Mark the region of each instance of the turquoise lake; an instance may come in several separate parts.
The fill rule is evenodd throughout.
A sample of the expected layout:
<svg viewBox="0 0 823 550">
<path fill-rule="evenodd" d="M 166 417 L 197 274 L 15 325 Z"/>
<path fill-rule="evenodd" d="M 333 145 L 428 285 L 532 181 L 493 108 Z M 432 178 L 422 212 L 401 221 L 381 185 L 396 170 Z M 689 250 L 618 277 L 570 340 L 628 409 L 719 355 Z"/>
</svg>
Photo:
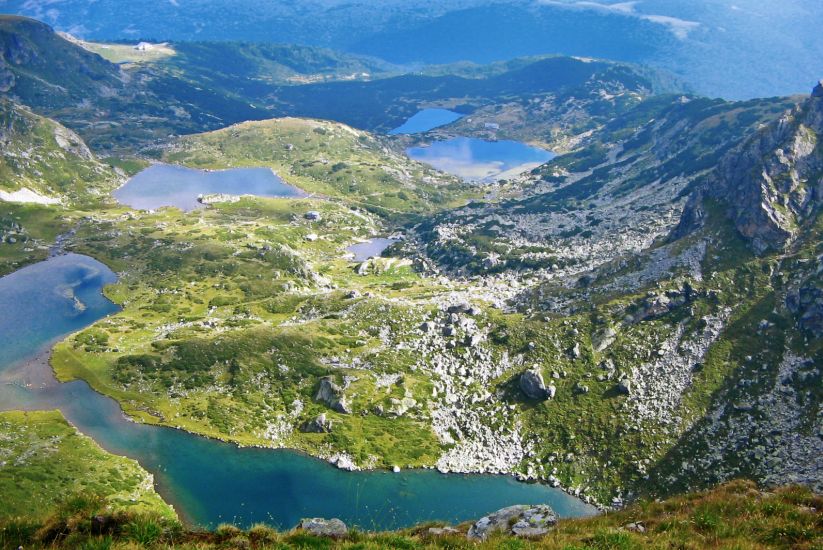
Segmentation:
<svg viewBox="0 0 823 550">
<path fill-rule="evenodd" d="M 432 143 L 426 146 L 407 148 L 407 155 L 414 160 L 425 163 L 441 171 L 456 175 L 468 181 L 482 183 L 488 183 L 512 177 L 535 168 L 557 156 L 550 151 L 515 141 L 490 141 L 473 138 L 460 137 Z"/>
<path fill-rule="evenodd" d="M 133 458 L 155 475 L 158 490 L 189 523 L 210 527 L 227 520 L 244 526 L 261 520 L 281 528 L 291 528 L 303 517 L 336 517 L 365 529 L 392 529 L 434 519 L 455 522 L 475 518 L 501 507 L 518 503 L 547 503 L 564 517 L 590 515 L 596 510 L 559 490 L 542 485 L 520 483 L 507 476 L 473 475 L 443 475 L 434 471 L 414 470 L 399 472 L 345 472 L 316 459 L 292 451 L 244 448 L 170 429 L 128 422 L 115 401 L 93 391 L 85 382 L 57 383 L 47 362 L 49 347 L 57 340 L 117 311 L 117 307 L 102 296 L 102 287 L 115 281 L 117 277 L 104 265 L 86 256 L 68 254 L 35 264 L 0 279 L 0 306 L 5 313 L 0 319 L 0 410 L 23 409 L 60 409 L 72 423 L 110 452 Z"/>
<path fill-rule="evenodd" d="M 269 168 L 243 168 L 213 171 L 197 170 L 173 165 L 157 164 L 142 171 L 133 177 L 123 186 L 112 194 L 121 203 L 137 209 L 149 210 L 167 206 L 177 207 L 183 210 L 192 210 L 202 206 L 198 201 L 198 196 L 208 194 L 254 195 L 264 197 L 302 197 L 306 194 L 299 189 L 286 183 Z"/>
<path fill-rule="evenodd" d="M 411 117 L 402 125 L 389 132 L 390 135 L 411 134 L 423 133 L 431 130 L 451 123 L 463 117 L 461 114 L 446 109 L 430 108 L 421 111 Z"/>
</svg>

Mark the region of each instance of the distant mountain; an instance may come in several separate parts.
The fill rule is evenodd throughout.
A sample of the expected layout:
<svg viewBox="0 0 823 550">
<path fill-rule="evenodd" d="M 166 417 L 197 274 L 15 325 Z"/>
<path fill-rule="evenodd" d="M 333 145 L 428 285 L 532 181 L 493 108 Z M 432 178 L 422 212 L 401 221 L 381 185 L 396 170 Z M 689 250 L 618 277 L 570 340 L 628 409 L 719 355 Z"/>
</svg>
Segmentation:
<svg viewBox="0 0 823 550">
<path fill-rule="evenodd" d="M 262 4 L 248 0 L 157 2 L 148 10 L 141 4 L 107 0 L 0 0 L 0 10 L 42 18 L 60 29 L 91 39 L 131 39 L 237 41 L 296 43 L 376 55 L 396 63 L 439 63 L 466 60 L 484 62 L 534 54 L 581 55 L 652 64 L 678 74 L 702 94 L 736 99 L 801 93 L 820 69 L 823 45 L 817 38 L 823 15 L 823 4 L 807 0 L 714 2 L 710 1 L 645 0 L 641 2 L 585 2 L 577 0 L 457 0 L 433 3 L 420 0 L 405 2 L 274 1 Z"/>
<path fill-rule="evenodd" d="M 339 121 L 365 130 L 390 131 L 424 106 L 437 104 L 469 112 L 507 100 L 542 97 L 548 101 L 564 101 L 570 97 L 584 96 L 594 104 L 612 101 L 588 89 L 592 83 L 611 81 L 620 88 L 645 96 L 655 92 L 679 89 L 679 83 L 653 70 L 613 62 L 557 57 L 526 58 L 487 66 L 459 64 L 453 68 L 438 66 L 419 72 L 397 75 L 397 68 L 376 59 L 309 47 L 244 43 L 182 43 L 169 46 L 173 54 L 150 61 L 137 61 L 132 47 L 120 45 L 117 54 L 102 46 L 63 38 L 46 24 L 24 18 L 0 15 L 0 27 L 5 44 L 2 55 L 6 95 L 48 117 L 52 117 L 81 134 L 93 149 L 112 150 L 147 146 L 173 135 L 212 130 L 242 121 L 285 116 L 312 117 Z M 121 63 L 108 62 L 95 52 L 104 54 Z"/>
</svg>

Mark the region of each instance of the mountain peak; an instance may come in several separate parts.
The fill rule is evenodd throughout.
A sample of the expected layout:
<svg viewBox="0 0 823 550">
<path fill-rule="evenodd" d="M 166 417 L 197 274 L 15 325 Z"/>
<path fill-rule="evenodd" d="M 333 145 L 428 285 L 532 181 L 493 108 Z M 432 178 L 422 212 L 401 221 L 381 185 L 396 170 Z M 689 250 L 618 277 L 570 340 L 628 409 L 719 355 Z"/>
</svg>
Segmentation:
<svg viewBox="0 0 823 550">
<path fill-rule="evenodd" d="M 821 79 L 815 87 L 812 92 L 812 97 L 815 98 L 823 98 L 823 79 Z"/>
</svg>

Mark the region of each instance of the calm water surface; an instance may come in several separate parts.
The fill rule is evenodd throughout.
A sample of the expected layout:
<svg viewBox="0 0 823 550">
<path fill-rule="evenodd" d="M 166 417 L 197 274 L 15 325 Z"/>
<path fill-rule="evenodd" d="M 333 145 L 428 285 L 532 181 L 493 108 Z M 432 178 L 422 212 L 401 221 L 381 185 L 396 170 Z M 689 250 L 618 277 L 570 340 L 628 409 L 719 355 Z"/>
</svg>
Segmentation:
<svg viewBox="0 0 823 550">
<path fill-rule="evenodd" d="M 117 307 L 101 295 L 102 286 L 115 281 L 115 275 L 104 265 L 88 257 L 72 254 L 49 259 L 0 279 L 0 384 L 0 409 L 60 409 L 69 420 L 107 450 L 136 459 L 155 476 L 159 492 L 190 522 L 209 527 L 225 520 L 247 525 L 260 520 L 287 529 L 306 516 L 338 517 L 351 524 L 370 529 L 391 529 L 431 519 L 458 521 L 474 518 L 504 506 L 519 503 L 549 503 L 562 517 L 592 514 L 595 510 L 560 491 L 541 485 L 525 485 L 505 476 L 442 475 L 432 471 L 407 471 L 397 474 L 381 472 L 343 472 L 323 462 L 292 451 L 242 448 L 171 429 L 128 422 L 114 401 L 91 390 L 85 382 L 57 383 L 47 363 L 47 350 L 54 341 L 116 311 Z"/>
<path fill-rule="evenodd" d="M 173 206 L 185 210 L 192 210 L 201 206 L 197 199 L 199 195 L 219 193 L 237 195 L 247 194 L 264 197 L 298 197 L 305 196 L 304 192 L 297 188 L 287 184 L 269 168 L 244 168 L 214 171 L 197 170 L 173 165 L 157 164 L 142 171 L 133 177 L 123 186 L 114 192 L 115 198 L 121 203 L 136 209 L 155 209 L 165 206 Z"/>
<path fill-rule="evenodd" d="M 468 181 L 488 183 L 514 176 L 537 167 L 557 156 L 552 152 L 515 141 L 490 141 L 473 138 L 460 137 L 448 140 L 435 142 L 426 146 L 408 148 L 407 153 L 410 158 L 430 165 L 439 170 L 459 176 Z"/>
<path fill-rule="evenodd" d="M 422 110 L 410 118 L 401 126 L 389 132 L 390 135 L 423 133 L 431 130 L 451 123 L 463 117 L 463 115 L 446 109 L 431 108 Z"/>
<path fill-rule="evenodd" d="M 379 257 L 385 249 L 398 241 L 398 239 L 386 238 L 374 238 L 367 241 L 348 246 L 347 251 L 354 253 L 354 261 L 358 262 L 362 262 L 374 257 Z"/>
</svg>

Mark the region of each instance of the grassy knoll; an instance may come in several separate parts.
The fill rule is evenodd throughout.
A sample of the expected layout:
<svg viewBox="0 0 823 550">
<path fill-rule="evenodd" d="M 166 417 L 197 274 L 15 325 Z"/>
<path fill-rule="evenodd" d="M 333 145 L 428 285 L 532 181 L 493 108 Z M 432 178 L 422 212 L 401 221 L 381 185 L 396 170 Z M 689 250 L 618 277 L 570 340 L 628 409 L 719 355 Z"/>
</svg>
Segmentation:
<svg viewBox="0 0 823 550">
<path fill-rule="evenodd" d="M 22 517 L 30 521 L 42 521 L 54 513 L 65 501 L 74 499 L 79 495 L 97 495 L 96 501 L 106 512 L 154 513 L 170 519 L 176 517 L 175 513 L 154 491 L 152 477 L 134 461 L 111 455 L 102 450 L 89 438 L 81 434 L 65 420 L 58 411 L 43 412 L 0 412 L 0 517 L 0 522 L 10 522 Z"/>
<path fill-rule="evenodd" d="M 17 104 L 6 98 L 0 98 L 0 138 L 5 143 L 0 151 L 0 191 L 11 193 L 24 189 L 38 194 L 42 200 L 75 205 L 86 205 L 97 202 L 118 184 L 118 176 L 110 167 L 97 160 L 80 137 L 71 130 L 52 120 L 35 114 L 27 108 Z"/>
<path fill-rule="evenodd" d="M 376 261 L 368 274 L 357 275 L 354 263 L 345 258 L 345 247 L 377 231 L 377 220 L 327 201 L 313 200 L 247 200 L 189 213 L 166 208 L 154 214 L 117 213 L 80 226 L 72 250 L 92 255 L 121 273 L 120 281 L 105 291 L 124 310 L 56 346 L 52 363 L 60 379 L 83 378 L 98 390 L 117 398 L 127 412 L 143 421 L 182 427 L 194 432 L 247 444 L 296 447 L 323 456 L 335 450 L 348 452 L 360 463 L 424 465 L 434 463 L 441 449 L 422 415 L 400 418 L 339 414 L 314 399 L 319 378 L 331 374 L 350 387 L 354 407 L 368 410 L 411 394 L 421 402 L 432 391 L 424 375 L 407 372 L 411 358 L 388 347 L 380 335 L 387 329 L 409 332 L 423 312 L 409 305 L 408 300 L 436 288 L 436 284 L 422 280 L 406 262 L 390 259 Z M 325 411 L 338 427 L 332 434 L 304 433 L 295 428 Z M 321 221 L 306 220 L 304 214 L 309 208 L 321 212 Z"/>
<path fill-rule="evenodd" d="M 444 176 L 421 164 L 410 161 L 401 152 L 392 150 L 385 140 L 341 124 L 324 121 L 288 118 L 244 123 L 210 133 L 181 138 L 176 147 L 165 154 L 165 160 L 198 168 L 222 168 L 252 166 L 269 166 L 289 182 L 309 192 L 336 198 L 379 214 L 395 218 L 410 214 L 421 214 L 462 204 L 476 193 L 453 177 Z"/>
<path fill-rule="evenodd" d="M 675 548 L 686 549 L 720 548 L 753 550 L 779 548 L 802 550 L 820 548 L 823 543 L 823 499 L 803 488 L 787 487 L 764 493 L 750 482 L 736 481 L 706 492 L 689 494 L 659 502 L 640 502 L 623 510 L 591 518 L 560 521 L 554 530 L 541 539 L 527 540 L 495 535 L 482 542 L 468 541 L 464 535 L 471 523 L 459 525 L 455 534 L 435 536 L 428 529 L 439 524 L 427 524 L 400 531 L 378 533 L 355 531 L 340 539 L 321 538 L 299 530 L 279 532 L 260 524 L 245 532 L 230 525 L 224 525 L 211 532 L 190 532 L 173 522 L 135 515 L 122 515 L 111 519 L 106 534 L 92 534 L 90 517 L 98 512 L 94 505 L 76 506 L 69 513 L 63 512 L 58 521 L 51 520 L 52 529 L 43 529 L 37 521 L 0 522 L 0 547 L 11 549 L 22 543 L 27 548 L 109 548 L 113 549 L 170 548 L 200 550 L 219 548 L 287 549 L 292 548 L 351 549 L 417 548 L 482 549 L 632 550 L 644 548 L 665 549 Z M 642 531 L 629 524 L 642 525 Z"/>
</svg>

